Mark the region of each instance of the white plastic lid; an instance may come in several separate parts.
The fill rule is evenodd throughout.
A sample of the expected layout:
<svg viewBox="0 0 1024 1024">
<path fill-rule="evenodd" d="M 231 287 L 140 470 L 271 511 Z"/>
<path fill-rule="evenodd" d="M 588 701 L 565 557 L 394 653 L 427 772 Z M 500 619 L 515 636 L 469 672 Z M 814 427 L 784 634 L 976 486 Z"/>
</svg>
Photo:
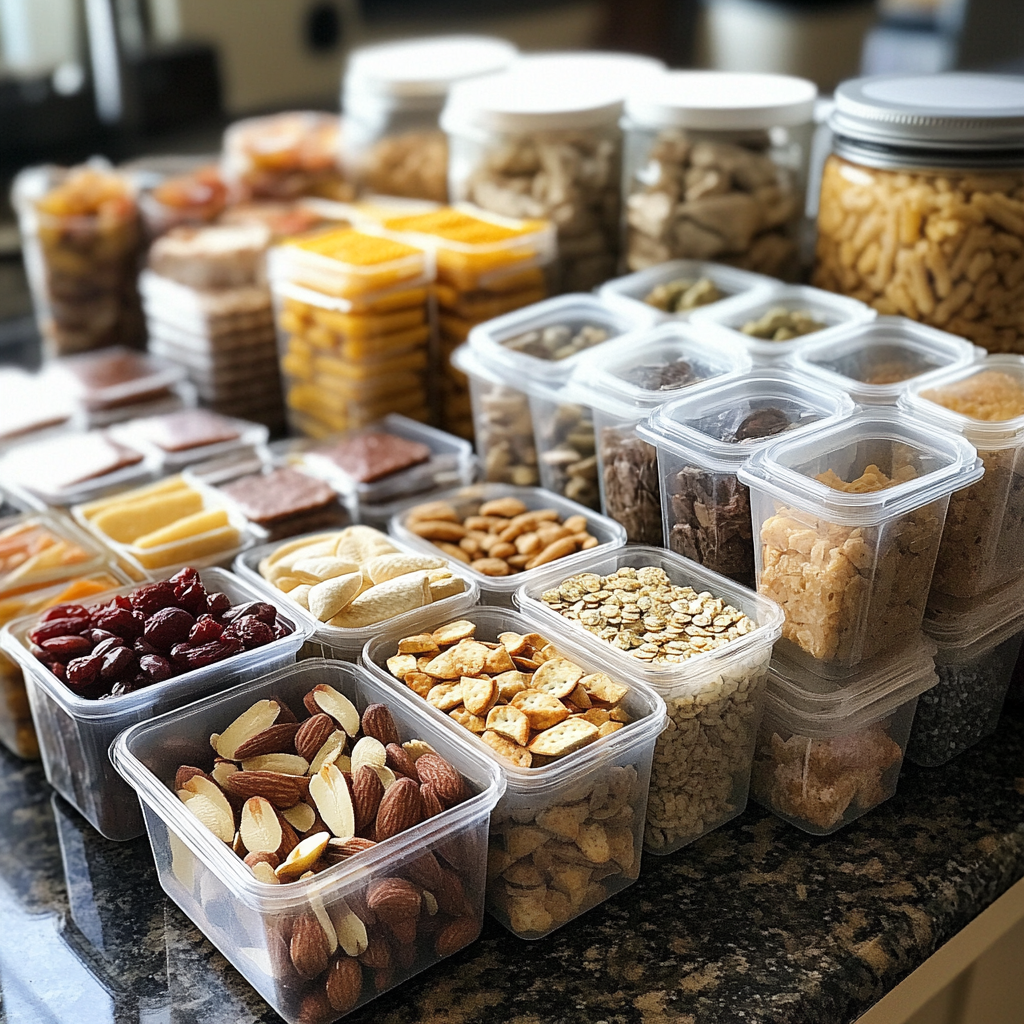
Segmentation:
<svg viewBox="0 0 1024 1024">
<path fill-rule="evenodd" d="M 626 101 L 626 115 L 639 126 L 654 128 L 673 127 L 708 130 L 736 130 L 767 129 L 777 126 L 795 126 L 812 122 L 818 86 L 806 79 L 783 75 L 708 71 L 671 71 L 658 76 L 632 91 Z"/>
<path fill-rule="evenodd" d="M 649 56 L 613 51 L 568 51 L 520 55 L 512 69 L 519 75 L 570 75 L 619 91 L 622 101 L 642 83 L 649 82 L 666 71 L 666 66 L 662 61 Z"/>
<path fill-rule="evenodd" d="M 517 56 L 517 47 L 510 42 L 496 37 L 469 35 L 454 35 L 409 39 L 360 48 L 350 55 L 344 85 L 346 92 L 371 92 L 394 97 L 443 97 L 453 83 L 500 71 L 508 66 Z"/>
</svg>

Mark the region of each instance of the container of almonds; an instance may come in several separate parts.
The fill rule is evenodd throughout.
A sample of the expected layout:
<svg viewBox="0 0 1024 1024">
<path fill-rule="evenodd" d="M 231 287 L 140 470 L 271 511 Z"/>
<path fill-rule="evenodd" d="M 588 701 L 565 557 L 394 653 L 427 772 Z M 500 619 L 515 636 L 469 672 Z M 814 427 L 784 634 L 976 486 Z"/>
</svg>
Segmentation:
<svg viewBox="0 0 1024 1024">
<path fill-rule="evenodd" d="M 139 795 L 162 889 L 289 1024 L 328 1024 L 476 940 L 483 918 L 488 818 L 506 786 L 497 766 L 424 715 L 406 696 L 389 690 L 357 666 L 313 659 L 215 695 L 122 733 L 111 755 L 118 770 Z"/>
<path fill-rule="evenodd" d="M 484 484 L 438 494 L 431 501 L 407 507 L 393 517 L 389 529 L 392 536 L 416 549 L 450 558 L 479 586 L 482 604 L 512 607 L 514 592 L 548 564 L 570 565 L 591 553 L 613 550 L 624 545 L 626 538 L 621 525 L 543 489 L 491 484 Z"/>
<path fill-rule="evenodd" d="M 460 619 L 412 636 L 391 630 L 370 640 L 363 652 L 363 663 L 388 684 L 423 702 L 430 715 L 500 765 L 508 787 L 491 816 L 487 899 L 489 911 L 517 936 L 530 939 L 541 938 L 630 885 L 638 877 L 647 795 L 655 740 L 665 723 L 664 702 L 654 693 L 608 673 L 601 657 L 560 632 L 539 634 L 526 616 L 505 609 L 475 608 Z"/>
<path fill-rule="evenodd" d="M 858 301 L 806 286 L 788 285 L 771 292 L 736 296 L 728 301 L 695 311 L 690 318 L 695 327 L 699 326 L 709 339 L 728 338 L 744 347 L 756 365 L 768 365 L 786 360 L 809 340 L 820 344 L 832 339 L 845 327 L 873 321 L 877 314 L 873 309 Z"/>
<path fill-rule="evenodd" d="M 645 826 L 644 850 L 659 855 L 673 852 L 740 814 L 746 806 L 754 747 L 772 649 L 781 631 L 783 616 L 776 604 L 689 560 L 656 547 L 632 546 L 604 556 L 597 554 L 568 572 L 554 566 L 517 592 L 517 604 L 541 635 L 571 640 L 590 653 L 611 677 L 643 684 L 665 700 L 669 720 L 655 747 Z"/>
</svg>

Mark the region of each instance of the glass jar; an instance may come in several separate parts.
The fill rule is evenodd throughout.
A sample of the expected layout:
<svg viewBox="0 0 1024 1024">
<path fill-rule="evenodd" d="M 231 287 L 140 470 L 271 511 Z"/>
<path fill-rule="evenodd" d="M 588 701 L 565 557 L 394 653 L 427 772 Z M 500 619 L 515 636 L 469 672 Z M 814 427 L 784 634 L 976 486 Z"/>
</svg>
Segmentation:
<svg viewBox="0 0 1024 1024">
<path fill-rule="evenodd" d="M 515 60 L 516 46 L 498 38 L 468 35 L 408 40 L 357 49 L 351 56 L 343 86 L 343 119 L 342 160 L 349 174 L 370 192 L 445 202 L 447 198 L 448 142 L 438 122 L 452 84 L 502 70 Z"/>
<path fill-rule="evenodd" d="M 1024 78 L 961 73 L 859 79 L 844 83 L 836 92 L 836 106 L 829 123 L 835 139 L 822 178 L 814 284 L 863 300 L 885 314 L 899 314 L 969 339 L 992 352 L 1024 352 Z"/>
<path fill-rule="evenodd" d="M 635 271 L 673 259 L 714 260 L 792 281 L 800 271 L 800 239 L 816 90 L 814 83 L 789 76 L 699 71 L 666 73 L 630 95 L 626 104 L 625 208 L 624 229 L 627 267 Z"/>
</svg>

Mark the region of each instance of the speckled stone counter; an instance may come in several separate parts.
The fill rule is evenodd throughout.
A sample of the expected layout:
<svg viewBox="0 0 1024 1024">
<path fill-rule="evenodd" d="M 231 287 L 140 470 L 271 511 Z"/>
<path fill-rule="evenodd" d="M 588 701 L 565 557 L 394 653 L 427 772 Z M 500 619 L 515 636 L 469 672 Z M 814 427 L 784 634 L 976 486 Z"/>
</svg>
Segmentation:
<svg viewBox="0 0 1024 1024">
<path fill-rule="evenodd" d="M 939 770 L 906 767 L 897 797 L 830 839 L 808 837 L 754 807 L 728 826 L 668 858 L 646 857 L 639 883 L 544 941 L 525 944 L 488 920 L 479 942 L 346 1019 L 354 1024 L 601 1024 L 849 1024 L 1024 875 L 1024 712 L 1005 715 L 996 737 Z M 39 765 L 25 765 L 0 756 L 0 978 L 2 1022 L 261 1024 L 280 1020 L 158 888 L 146 839 L 118 846 L 103 839 L 46 786 Z"/>
</svg>

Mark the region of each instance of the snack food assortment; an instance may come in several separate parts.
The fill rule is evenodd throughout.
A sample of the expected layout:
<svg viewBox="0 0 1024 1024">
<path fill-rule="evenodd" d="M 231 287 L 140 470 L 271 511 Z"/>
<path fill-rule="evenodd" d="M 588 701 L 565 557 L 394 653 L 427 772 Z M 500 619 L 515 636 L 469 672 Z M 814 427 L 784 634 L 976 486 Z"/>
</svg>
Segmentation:
<svg viewBox="0 0 1024 1024">
<path fill-rule="evenodd" d="M 195 461 L 260 444 L 266 440 L 267 430 L 254 424 L 229 418 L 205 409 L 191 409 L 132 420 L 115 429 L 116 434 L 137 439 L 160 453 L 164 467 Z"/>
<path fill-rule="evenodd" d="M 211 223 L 222 213 L 229 201 L 228 189 L 216 166 L 204 166 L 189 172 L 168 176 L 152 187 L 141 192 L 139 198 L 139 209 L 148 235 L 153 239 L 175 227 Z"/>
</svg>

